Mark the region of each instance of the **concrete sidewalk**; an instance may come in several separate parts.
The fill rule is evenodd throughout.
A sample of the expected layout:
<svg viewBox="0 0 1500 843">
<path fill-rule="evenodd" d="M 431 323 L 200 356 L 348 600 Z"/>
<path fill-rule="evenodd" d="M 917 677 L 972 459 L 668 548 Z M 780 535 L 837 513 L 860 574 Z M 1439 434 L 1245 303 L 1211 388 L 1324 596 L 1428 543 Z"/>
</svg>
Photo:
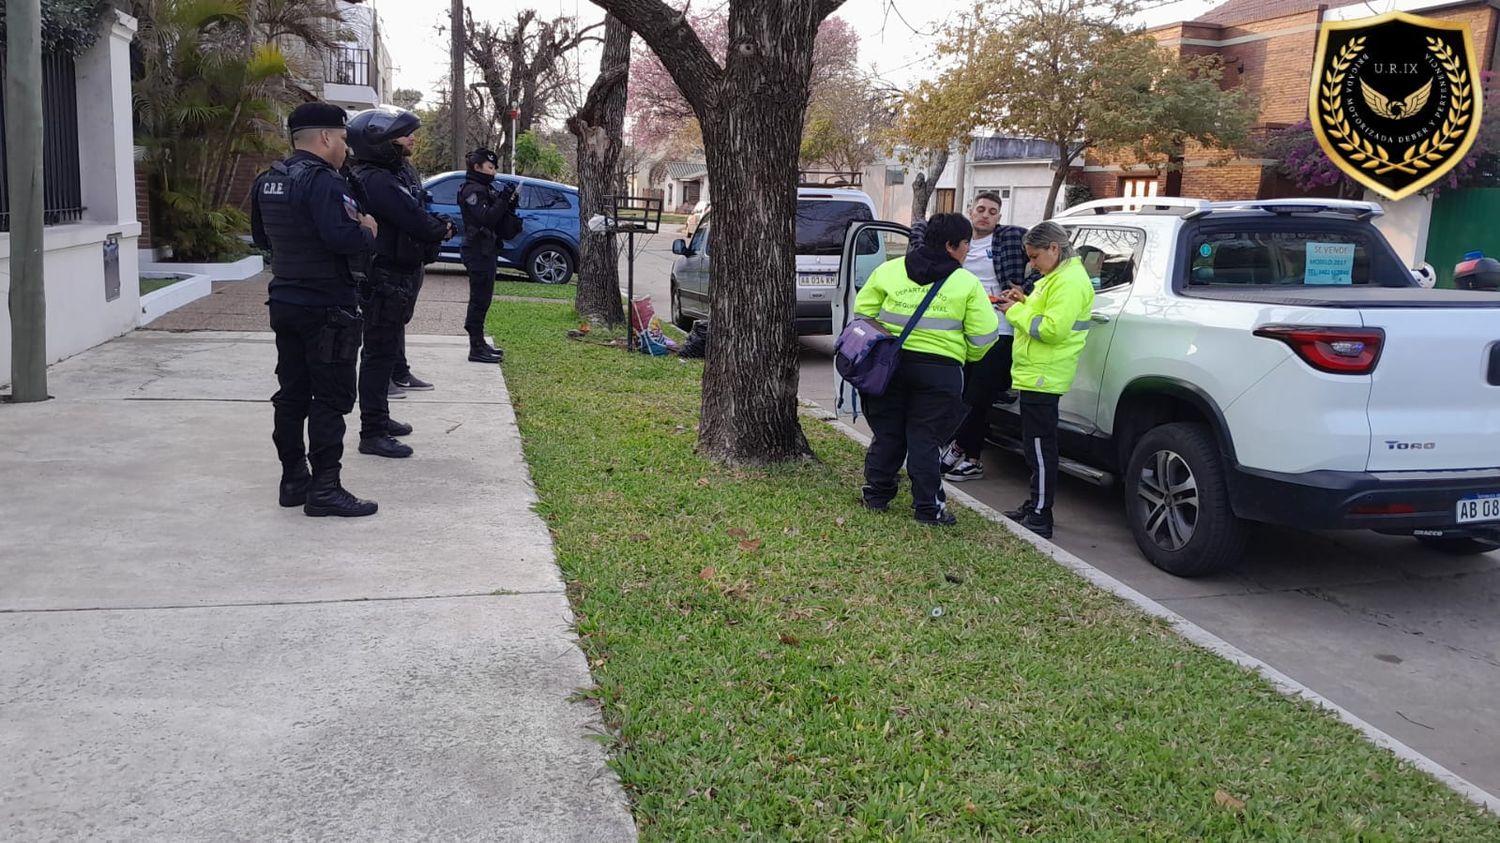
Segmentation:
<svg viewBox="0 0 1500 843">
<path fill-rule="evenodd" d="M 236 838 L 629 840 L 636 834 L 622 791 L 606 765 L 597 710 L 574 695 L 591 684 L 545 527 L 531 509 L 535 499 L 500 369 L 467 363 L 463 338 L 412 335 L 407 346 L 413 367 L 439 387 L 392 404 L 395 417 L 414 425 L 415 458 L 395 462 L 357 454 L 351 430 L 344 460 L 346 486 L 382 506 L 368 519 L 311 519 L 274 502 L 279 471 L 270 440 L 274 350 L 269 333 L 134 333 L 53 367 L 51 402 L 0 406 L 0 523 L 5 525 L 0 580 L 0 835 L 4 839 L 213 839 Z"/>
</svg>

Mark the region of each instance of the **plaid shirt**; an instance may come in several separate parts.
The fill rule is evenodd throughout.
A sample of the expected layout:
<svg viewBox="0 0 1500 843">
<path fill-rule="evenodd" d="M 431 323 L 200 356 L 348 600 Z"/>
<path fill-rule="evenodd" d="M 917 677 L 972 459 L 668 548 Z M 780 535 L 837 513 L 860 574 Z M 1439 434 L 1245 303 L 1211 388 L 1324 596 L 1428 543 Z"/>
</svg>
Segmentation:
<svg viewBox="0 0 1500 843">
<path fill-rule="evenodd" d="M 1003 288 L 1008 284 L 1022 285 L 1027 278 L 1026 267 L 1028 263 L 1023 246 L 1023 239 L 1026 229 L 1018 226 L 999 225 L 994 231 L 991 248 L 991 254 L 997 283 Z M 928 221 L 924 219 L 914 223 L 910 230 L 913 244 L 922 243 Z"/>
</svg>

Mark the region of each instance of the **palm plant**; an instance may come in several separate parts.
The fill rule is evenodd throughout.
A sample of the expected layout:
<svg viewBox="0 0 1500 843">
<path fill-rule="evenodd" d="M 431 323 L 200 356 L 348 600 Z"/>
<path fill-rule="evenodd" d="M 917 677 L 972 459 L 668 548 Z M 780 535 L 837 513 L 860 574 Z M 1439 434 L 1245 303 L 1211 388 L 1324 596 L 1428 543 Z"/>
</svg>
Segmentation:
<svg viewBox="0 0 1500 843">
<path fill-rule="evenodd" d="M 235 170 L 241 156 L 280 148 L 279 125 L 289 93 L 289 63 L 278 42 L 282 39 L 309 39 L 317 49 L 332 43 L 342 32 L 320 28 L 339 17 L 323 0 L 259 0 L 253 26 L 244 0 L 137 0 L 136 9 L 140 22 L 134 91 L 137 137 L 151 171 L 151 193 L 161 230 L 181 260 L 218 260 L 244 252 L 237 235 L 247 227 L 244 213 L 226 205 Z"/>
</svg>

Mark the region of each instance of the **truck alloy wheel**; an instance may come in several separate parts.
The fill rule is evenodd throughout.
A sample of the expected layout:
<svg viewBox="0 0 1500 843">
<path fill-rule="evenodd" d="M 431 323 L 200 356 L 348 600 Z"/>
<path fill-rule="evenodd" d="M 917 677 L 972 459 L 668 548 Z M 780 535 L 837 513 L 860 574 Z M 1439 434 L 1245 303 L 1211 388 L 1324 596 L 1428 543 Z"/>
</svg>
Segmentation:
<svg viewBox="0 0 1500 843">
<path fill-rule="evenodd" d="M 1127 518 L 1139 548 L 1154 565 L 1177 576 L 1196 576 L 1219 572 L 1234 565 L 1242 557 L 1248 534 L 1248 524 L 1234 514 L 1229 501 L 1223 460 L 1213 435 L 1205 424 L 1172 423 L 1149 430 L 1135 446 L 1126 474 Z"/>
</svg>

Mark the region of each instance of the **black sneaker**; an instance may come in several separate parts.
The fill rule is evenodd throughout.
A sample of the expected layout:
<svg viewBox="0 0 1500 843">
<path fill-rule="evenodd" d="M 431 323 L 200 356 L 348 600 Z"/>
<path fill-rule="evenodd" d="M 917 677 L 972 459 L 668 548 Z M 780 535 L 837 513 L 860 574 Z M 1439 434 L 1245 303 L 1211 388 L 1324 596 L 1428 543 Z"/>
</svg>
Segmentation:
<svg viewBox="0 0 1500 843">
<path fill-rule="evenodd" d="M 491 364 L 495 364 L 503 362 L 503 353 L 497 351 L 493 352 L 486 347 L 472 347 L 469 354 L 468 359 L 471 362 Z"/>
<path fill-rule="evenodd" d="M 984 473 L 982 464 L 977 461 L 965 458 L 954 466 L 946 470 L 944 474 L 944 479 L 953 482 L 962 482 L 983 479 Z"/>
<path fill-rule="evenodd" d="M 404 458 L 412 456 L 414 452 L 412 448 L 389 436 L 376 436 L 361 439 L 358 449 L 359 453 L 389 458 Z"/>
<path fill-rule="evenodd" d="M 887 512 L 889 509 L 889 501 L 884 501 L 874 500 L 867 498 L 862 498 L 862 503 L 865 508 L 873 512 Z"/>
<path fill-rule="evenodd" d="M 957 521 L 956 517 L 950 512 L 945 509 L 933 515 L 916 515 L 915 519 L 918 523 L 929 526 L 939 526 L 948 527 L 956 525 Z"/>
<path fill-rule="evenodd" d="M 387 433 L 392 437 L 402 437 L 410 435 L 413 431 L 413 427 L 409 424 L 402 423 L 394 420 L 388 420 L 387 425 Z"/>
<path fill-rule="evenodd" d="M 392 382 L 388 387 L 388 400 L 406 399 L 407 395 L 404 389 Z"/>
<path fill-rule="evenodd" d="M 408 391 L 429 391 L 435 388 L 433 384 L 422 380 L 411 374 L 404 375 L 393 378 L 392 383 L 400 389 Z"/>
<path fill-rule="evenodd" d="M 1004 512 L 1004 516 L 1012 521 L 1022 522 L 1036 511 L 1032 502 L 1029 500 L 1022 504 L 1016 509 Z"/>
<path fill-rule="evenodd" d="M 1054 524 L 1051 513 L 1041 513 L 1033 511 L 1022 520 L 1021 524 L 1032 532 L 1044 538 L 1052 539 Z"/>
</svg>

